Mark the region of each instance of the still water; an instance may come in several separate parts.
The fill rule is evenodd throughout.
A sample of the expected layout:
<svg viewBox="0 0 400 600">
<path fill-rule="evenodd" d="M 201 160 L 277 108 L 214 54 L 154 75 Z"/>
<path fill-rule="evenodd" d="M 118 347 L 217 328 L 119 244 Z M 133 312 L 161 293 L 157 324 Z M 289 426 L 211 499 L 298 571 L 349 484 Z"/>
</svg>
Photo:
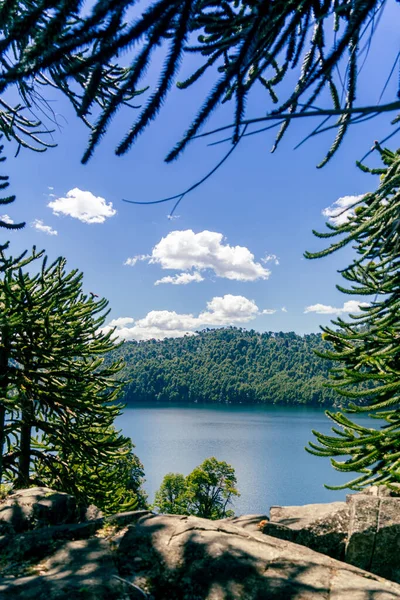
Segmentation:
<svg viewBox="0 0 400 600">
<path fill-rule="evenodd" d="M 304 447 L 312 438 L 311 429 L 328 433 L 331 424 L 321 409 L 304 407 L 284 407 L 192 405 L 129 405 L 116 423 L 124 434 L 131 437 L 136 447 L 135 451 L 144 465 L 146 476 L 145 488 L 151 502 L 165 474 L 171 472 L 179 472 L 186 475 L 206 458 L 214 456 L 231 464 L 235 468 L 241 497 L 235 500 L 234 508 L 237 514 L 254 513 L 265 513 L 273 505 L 292 505 L 325 502 L 344 499 L 347 492 L 325 490 L 323 483 L 336 485 L 352 478 L 350 474 L 344 474 L 334 471 L 328 459 L 316 457 L 305 452 Z"/>
</svg>

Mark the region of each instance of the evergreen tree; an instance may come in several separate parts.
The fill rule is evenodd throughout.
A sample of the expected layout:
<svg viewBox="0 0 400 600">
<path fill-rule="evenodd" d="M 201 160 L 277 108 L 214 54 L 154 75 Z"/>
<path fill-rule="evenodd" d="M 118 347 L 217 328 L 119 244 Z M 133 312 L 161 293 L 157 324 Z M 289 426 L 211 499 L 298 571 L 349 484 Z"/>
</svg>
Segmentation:
<svg viewBox="0 0 400 600">
<path fill-rule="evenodd" d="M 222 130 L 232 131 L 230 138 L 235 146 L 243 136 L 268 129 L 264 122 L 280 125 L 275 147 L 282 137 L 292 119 L 306 116 L 337 118 L 336 123 L 318 125 L 312 135 L 331 129 L 337 129 L 337 134 L 323 164 L 335 153 L 350 125 L 384 112 L 400 110 L 400 98 L 386 104 L 355 106 L 355 100 L 366 38 L 373 36 L 380 16 L 387 3 L 376 0 L 309 0 L 281 2 L 262 2 L 255 0 L 228 0 L 224 2 L 209 0 L 155 0 L 140 11 L 136 0 L 95 0 L 90 8 L 75 0 L 18 0 L 6 0 L 0 6 L 0 26 L 2 33 L 0 44 L 0 131 L 21 147 L 42 151 L 54 145 L 49 139 L 49 124 L 57 120 L 43 97 L 45 86 L 58 89 L 69 99 L 78 116 L 90 129 L 90 137 L 83 161 L 88 160 L 121 106 L 130 106 L 134 97 L 148 90 L 145 77 L 150 66 L 158 65 L 160 78 L 147 96 L 141 96 L 138 116 L 117 147 L 116 154 L 124 154 L 149 124 L 156 118 L 172 85 L 177 83 L 179 65 L 185 57 L 195 55 L 199 66 L 187 80 L 177 84 L 184 90 L 210 71 L 215 82 L 186 132 L 166 158 L 173 161 L 196 136 L 218 104 L 230 101 L 234 102 L 234 120 Z M 256 85 L 265 91 L 265 108 L 261 117 L 246 120 L 245 110 L 248 97 Z M 293 85 L 282 87 L 282 98 L 278 98 L 279 84 L 296 72 Z M 10 104 L 9 93 L 14 87 L 19 97 L 19 104 Z M 160 61 L 160 49 L 165 52 L 165 59 Z M 331 102 L 327 108 L 324 102 L 330 96 Z M 126 57 L 122 65 L 119 58 L 122 54 Z"/>
<path fill-rule="evenodd" d="M 364 171 L 380 175 L 381 179 L 378 189 L 374 192 L 366 194 L 354 207 L 345 223 L 337 226 L 328 225 L 332 232 L 317 235 L 324 238 L 341 237 L 325 250 L 314 254 L 308 254 L 309 259 L 325 256 L 352 242 L 356 250 L 356 255 L 351 264 L 341 272 L 348 286 L 338 286 L 339 290 L 347 294 L 361 294 L 370 299 L 370 304 L 362 309 L 361 316 L 350 315 L 349 321 L 339 318 L 333 322 L 334 327 L 323 328 L 325 337 L 333 346 L 333 350 L 325 353 L 326 358 L 337 361 L 338 365 L 332 372 L 332 387 L 345 398 L 352 401 L 343 412 L 327 412 L 328 417 L 334 422 L 333 435 L 324 435 L 314 431 L 318 443 L 310 443 L 308 451 L 319 456 L 330 456 L 332 464 L 337 470 L 359 472 L 359 476 L 343 486 L 357 490 L 371 484 L 384 484 L 390 487 L 400 482 L 400 258 L 400 151 L 392 152 L 377 145 L 377 149 L 385 165 L 383 169 L 369 169 L 359 164 Z M 358 424 L 354 417 L 366 413 L 376 421 L 369 427 Z M 363 407 L 359 405 L 361 399 L 367 402 Z M 346 456 L 347 460 L 339 461 L 339 456 Z"/>
<path fill-rule="evenodd" d="M 136 504 L 133 486 L 132 471 L 141 464 L 135 464 L 132 443 L 113 428 L 113 423 L 121 408 L 117 401 L 121 393 L 123 383 L 115 378 L 122 366 L 121 362 L 104 364 L 104 355 L 114 347 L 111 331 L 105 334 L 100 331 L 106 317 L 107 300 L 84 296 L 82 289 L 82 274 L 76 271 L 66 273 L 66 260 L 61 257 L 48 267 L 45 257 L 38 273 L 32 275 L 23 268 L 39 256 L 35 251 L 31 257 L 17 261 L 7 258 L 4 249 L 0 254 L 3 273 L 0 280 L 0 349 L 1 367 L 0 380 L 2 417 L 2 470 L 0 475 L 17 487 L 26 487 L 32 484 L 51 485 L 62 491 L 68 491 L 85 501 L 98 497 L 104 486 L 108 495 L 100 507 L 107 510 L 113 499 L 125 497 L 126 508 Z M 130 480 L 131 492 L 125 493 Z"/>
</svg>

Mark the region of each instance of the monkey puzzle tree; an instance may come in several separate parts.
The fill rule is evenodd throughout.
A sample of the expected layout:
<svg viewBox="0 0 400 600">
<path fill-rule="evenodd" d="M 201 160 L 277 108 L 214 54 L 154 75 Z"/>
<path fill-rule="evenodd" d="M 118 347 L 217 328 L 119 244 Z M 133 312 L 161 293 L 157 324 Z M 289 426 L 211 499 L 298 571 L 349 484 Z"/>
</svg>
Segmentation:
<svg viewBox="0 0 400 600">
<path fill-rule="evenodd" d="M 335 329 L 329 327 L 323 328 L 325 338 L 333 344 L 333 351 L 325 353 L 326 357 L 337 362 L 338 366 L 332 370 L 332 387 L 350 402 L 343 412 L 326 412 L 334 423 L 333 436 L 315 432 L 318 443 L 310 443 L 308 451 L 319 456 L 331 457 L 332 465 L 340 471 L 357 472 L 361 475 L 342 486 L 337 486 L 331 489 L 345 488 L 360 489 L 373 483 L 391 486 L 400 482 L 400 151 L 393 152 L 376 145 L 385 166 L 381 169 L 366 169 L 363 165 L 359 165 L 363 170 L 382 176 L 377 191 L 365 195 L 349 212 L 343 225 L 328 225 L 332 232 L 316 235 L 323 238 L 342 237 L 323 251 L 313 254 L 307 253 L 308 258 L 317 258 L 328 255 L 349 243 L 354 243 L 356 254 L 351 264 L 341 272 L 348 285 L 337 288 L 347 294 L 365 295 L 371 299 L 368 306 L 363 307 L 360 315 L 351 315 L 349 320 L 339 318 L 333 322 Z M 357 415 L 366 413 L 378 420 L 375 427 L 368 427 L 353 420 L 347 414 Z M 343 462 L 336 459 L 340 456 L 348 457 Z M 362 398 L 365 404 L 361 407 L 357 402 Z"/>
<path fill-rule="evenodd" d="M 384 10 L 395 3 L 378 0 L 291 0 L 287 2 L 263 2 L 256 0 L 228 0 L 220 3 L 210 0 L 156 0 L 143 6 L 134 0 L 97 0 L 88 8 L 79 0 L 20 1 L 7 0 L 0 6 L 0 131 L 19 146 L 42 151 L 54 144 L 47 138 L 56 117 L 43 96 L 46 88 L 59 90 L 69 99 L 78 116 L 90 129 L 89 143 L 83 157 L 83 163 L 89 159 L 120 107 L 129 105 L 138 94 L 142 104 L 135 120 L 115 150 L 118 155 L 124 154 L 159 113 L 166 97 L 174 84 L 183 89 L 193 85 L 207 72 L 214 80 L 214 86 L 199 104 L 197 114 L 166 160 L 171 161 L 182 152 L 190 141 L 203 134 L 201 129 L 217 106 L 229 101 L 234 105 L 232 123 L 221 129 L 235 146 L 242 137 L 279 125 L 275 148 L 293 119 L 309 117 L 323 119 L 310 135 L 333 129 L 337 134 L 323 164 L 335 153 L 349 127 L 384 112 L 393 113 L 400 110 L 400 98 L 391 98 L 389 103 L 355 105 L 362 63 L 368 58 L 369 44 Z M 257 87 L 265 92 L 264 114 L 252 119 L 246 118 L 246 102 Z M 190 59 L 195 55 L 197 69 L 184 82 L 177 82 L 181 61 Z M 147 87 L 146 74 L 151 66 L 160 72 L 158 83 L 152 88 Z M 10 105 L 9 91 L 17 92 L 20 101 Z M 398 58 L 395 51 L 393 55 L 394 65 L 387 65 L 387 72 L 394 73 Z M 291 85 L 279 87 L 287 79 Z M 122 65 L 120 57 L 124 51 L 125 57 Z M 166 56 L 160 61 L 160 52 Z M 400 123 L 398 115 L 393 122 Z"/>
<path fill-rule="evenodd" d="M 0 281 L 0 355 L 1 361 L 0 384 L 2 413 L 2 476 L 16 487 L 25 487 L 33 483 L 53 485 L 58 489 L 73 492 L 81 499 L 93 499 L 101 486 L 110 486 L 110 497 L 124 496 L 126 480 L 120 476 L 124 466 L 128 471 L 133 465 L 132 443 L 113 428 L 113 424 L 122 407 L 117 403 L 123 384 L 115 378 L 122 363 L 104 364 L 104 355 L 113 348 L 112 331 L 105 334 L 100 331 L 106 317 L 107 301 L 87 297 L 82 291 L 82 274 L 76 271 L 65 272 L 66 261 L 61 257 L 48 267 L 45 257 L 38 273 L 32 275 L 23 268 L 41 256 L 34 251 L 33 256 L 15 261 L 6 257 L 4 248 L 0 254 L 2 269 Z M 129 492 L 125 496 L 130 498 L 129 506 L 133 506 L 135 498 Z"/>
</svg>

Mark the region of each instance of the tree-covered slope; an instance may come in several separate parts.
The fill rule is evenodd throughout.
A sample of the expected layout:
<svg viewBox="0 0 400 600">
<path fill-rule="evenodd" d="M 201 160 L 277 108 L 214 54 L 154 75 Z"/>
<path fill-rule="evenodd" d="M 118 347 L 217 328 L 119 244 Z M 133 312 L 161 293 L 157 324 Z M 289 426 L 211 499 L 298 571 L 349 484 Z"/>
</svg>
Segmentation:
<svg viewBox="0 0 400 600">
<path fill-rule="evenodd" d="M 294 333 L 261 333 L 234 328 L 203 330 L 198 335 L 160 341 L 128 342 L 113 352 L 113 358 L 123 357 L 126 363 L 122 376 L 129 381 L 126 387 L 125 400 L 129 402 L 157 401 L 188 402 L 295 404 L 330 405 L 338 398 L 333 391 L 324 387 L 331 364 L 315 355 L 314 350 L 324 351 L 328 347 L 319 334 L 301 336 Z"/>
</svg>

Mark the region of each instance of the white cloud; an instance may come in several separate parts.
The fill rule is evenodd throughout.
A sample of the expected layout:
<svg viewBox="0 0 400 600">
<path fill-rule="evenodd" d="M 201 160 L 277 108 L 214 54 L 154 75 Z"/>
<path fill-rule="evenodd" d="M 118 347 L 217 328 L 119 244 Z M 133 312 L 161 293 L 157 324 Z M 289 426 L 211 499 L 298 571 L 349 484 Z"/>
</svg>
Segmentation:
<svg viewBox="0 0 400 600">
<path fill-rule="evenodd" d="M 54 189 L 54 187 L 52 186 L 48 186 L 48 189 L 51 191 L 55 190 Z"/>
<path fill-rule="evenodd" d="M 323 216 L 327 217 L 328 219 L 333 225 L 338 226 L 345 224 L 354 214 L 354 207 L 359 201 L 363 199 L 364 195 L 360 195 L 356 196 L 347 196 L 341 197 L 337 200 L 329 207 L 325 208 L 322 212 Z"/>
<path fill-rule="evenodd" d="M 278 266 L 280 263 L 278 256 L 274 254 L 268 254 L 263 258 L 260 261 L 266 264 L 269 262 L 273 261 L 276 266 Z"/>
<path fill-rule="evenodd" d="M 267 315 L 274 314 L 277 312 L 276 309 L 266 309 L 262 310 L 261 314 L 263 315 Z"/>
<path fill-rule="evenodd" d="M 14 224 L 14 222 L 12 218 L 7 214 L 2 214 L 4 215 L 0 215 L 0 220 L 7 224 Z"/>
<path fill-rule="evenodd" d="M 123 264 L 126 266 L 135 266 L 138 261 L 142 261 L 151 258 L 151 256 L 149 255 L 136 255 L 138 256 L 128 258 L 125 260 Z"/>
<path fill-rule="evenodd" d="M 317 304 L 309 306 L 305 308 L 304 313 L 308 313 L 313 312 L 318 314 L 333 315 L 339 315 L 343 314 L 348 313 L 356 314 L 362 312 L 360 307 L 365 307 L 369 306 L 369 303 L 356 301 L 354 300 L 350 300 L 344 303 L 343 307 L 334 307 L 327 305 L 321 304 Z"/>
<path fill-rule="evenodd" d="M 107 203 L 105 199 L 101 197 L 93 195 L 90 191 L 83 191 L 77 188 L 75 188 L 67 192 L 66 197 L 61 197 L 49 203 L 48 207 L 52 208 L 54 214 L 58 215 L 62 214 L 67 215 L 89 224 L 96 223 L 103 223 L 106 219 L 115 215 L 116 211 L 111 202 Z"/>
<path fill-rule="evenodd" d="M 162 238 L 159 243 L 155 245 L 150 256 L 142 255 L 127 259 L 124 264 L 132 266 L 139 260 L 148 260 L 150 264 L 158 264 L 163 269 L 169 269 L 177 271 L 186 271 L 193 270 L 197 272 L 205 270 L 212 270 L 219 277 L 241 281 L 254 281 L 260 279 L 268 279 L 270 275 L 270 270 L 262 266 L 259 262 L 255 262 L 254 256 L 247 247 L 239 246 L 234 246 L 224 243 L 223 234 L 205 230 L 196 234 L 191 230 L 178 230 L 169 233 L 166 237 Z"/>
<path fill-rule="evenodd" d="M 37 230 L 52 236 L 58 235 L 58 232 L 50 226 L 44 224 L 43 221 L 39 219 L 34 219 L 36 220 L 31 223 L 31 227 L 35 228 Z"/>
<path fill-rule="evenodd" d="M 125 327 L 126 325 L 134 323 L 134 319 L 130 317 L 121 317 L 123 318 L 118 318 L 113 320 L 109 322 L 107 326 L 110 328 L 116 327 L 119 328 Z"/>
<path fill-rule="evenodd" d="M 185 285 L 192 282 L 199 282 L 204 281 L 204 279 L 199 272 L 190 273 L 184 272 L 184 273 L 171 276 L 167 276 L 160 279 L 153 284 L 156 285 L 170 283 L 174 285 Z"/>
<path fill-rule="evenodd" d="M 123 317 L 112 321 L 103 328 L 104 333 L 108 331 L 113 327 L 117 327 L 116 335 L 120 338 L 130 340 L 162 339 L 168 337 L 181 337 L 185 335 L 194 335 L 196 330 L 209 326 L 221 326 L 247 322 L 252 320 L 262 313 L 254 301 L 242 296 L 236 296 L 228 294 L 222 297 L 215 297 L 207 303 L 206 310 L 200 312 L 198 316 L 191 314 L 165 310 L 152 310 L 143 318 L 136 321 L 130 317 Z"/>
<path fill-rule="evenodd" d="M 282 307 L 281 310 L 282 312 L 287 313 L 288 312 L 286 308 L 287 307 Z"/>
<path fill-rule="evenodd" d="M 207 311 L 201 312 L 198 318 L 199 322 L 199 326 L 206 325 L 226 325 L 233 324 L 237 322 L 247 322 L 255 318 L 259 313 L 259 309 L 253 300 L 250 300 L 243 296 L 228 294 L 222 297 L 214 297 L 211 301 L 207 303 Z"/>
</svg>

